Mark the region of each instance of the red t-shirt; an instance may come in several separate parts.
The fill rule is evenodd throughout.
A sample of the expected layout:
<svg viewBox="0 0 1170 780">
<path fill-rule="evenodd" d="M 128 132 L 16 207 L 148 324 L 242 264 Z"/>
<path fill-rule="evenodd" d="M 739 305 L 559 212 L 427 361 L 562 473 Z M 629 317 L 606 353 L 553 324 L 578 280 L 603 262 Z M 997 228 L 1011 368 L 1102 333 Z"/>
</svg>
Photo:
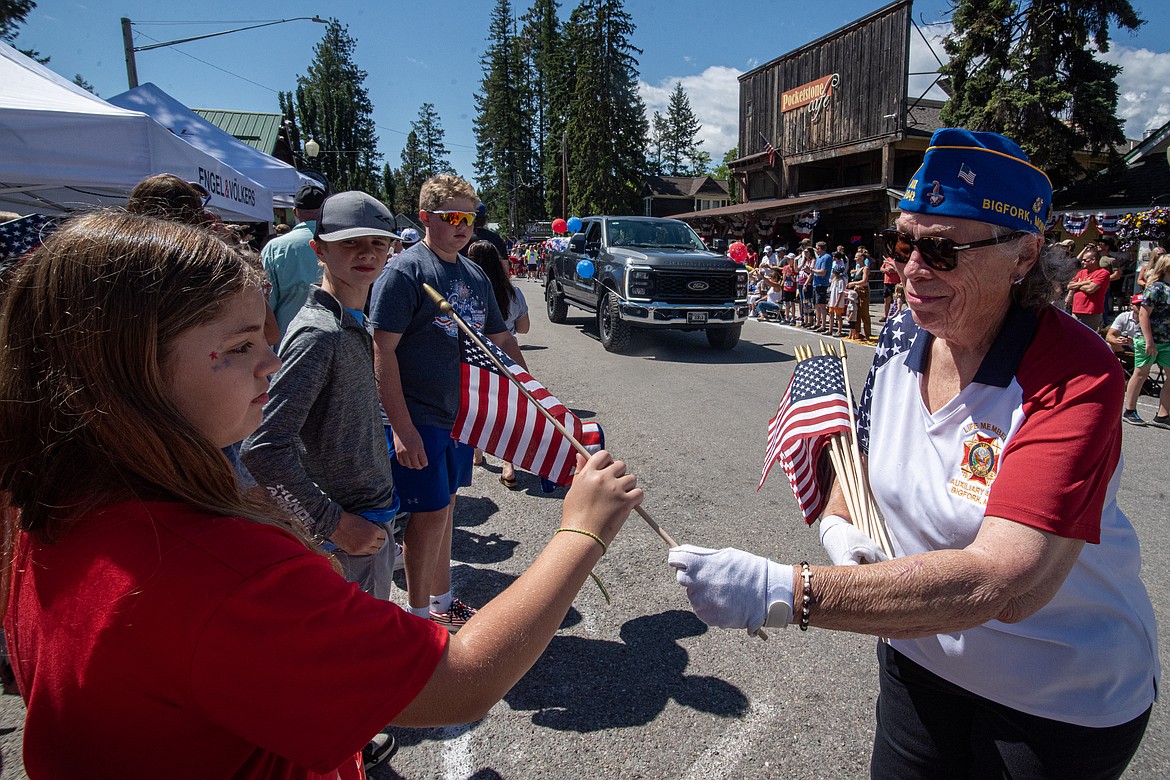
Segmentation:
<svg viewBox="0 0 1170 780">
<path fill-rule="evenodd" d="M 52 545 L 24 535 L 17 554 L 11 605 L 5 624 L 13 668 L 27 704 L 23 759 L 30 778 L 297 778 L 364 778 L 359 750 L 415 697 L 430 678 L 447 646 L 447 631 L 366 594 L 334 572 L 329 563 L 280 529 L 234 518 L 212 516 L 182 504 L 126 502 L 87 515 Z"/>
<path fill-rule="evenodd" d="M 883 264 L 881 269 L 883 274 L 883 284 L 888 285 L 895 285 L 901 282 L 900 277 L 893 262 L 887 259 Z"/>
<path fill-rule="evenodd" d="M 1104 301 L 1107 291 L 1111 274 L 1109 270 L 1101 268 L 1092 271 L 1082 268 L 1074 276 L 1073 281 L 1081 281 L 1087 279 L 1100 286 L 1093 294 L 1086 294 L 1080 290 L 1074 291 L 1072 313 L 1077 314 L 1093 315 L 1102 313 L 1104 309 Z"/>
</svg>

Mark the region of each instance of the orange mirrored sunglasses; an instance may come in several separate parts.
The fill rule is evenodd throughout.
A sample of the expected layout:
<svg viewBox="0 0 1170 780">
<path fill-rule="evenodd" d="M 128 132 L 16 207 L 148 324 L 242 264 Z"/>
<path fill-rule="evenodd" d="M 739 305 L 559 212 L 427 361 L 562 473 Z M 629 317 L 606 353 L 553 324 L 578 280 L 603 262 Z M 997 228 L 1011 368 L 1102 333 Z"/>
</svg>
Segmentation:
<svg viewBox="0 0 1170 780">
<path fill-rule="evenodd" d="M 476 217 L 476 212 L 472 212 L 441 210 L 434 210 L 427 213 L 439 216 L 443 221 L 452 226 L 458 226 L 463 223 L 472 226 Z"/>
</svg>

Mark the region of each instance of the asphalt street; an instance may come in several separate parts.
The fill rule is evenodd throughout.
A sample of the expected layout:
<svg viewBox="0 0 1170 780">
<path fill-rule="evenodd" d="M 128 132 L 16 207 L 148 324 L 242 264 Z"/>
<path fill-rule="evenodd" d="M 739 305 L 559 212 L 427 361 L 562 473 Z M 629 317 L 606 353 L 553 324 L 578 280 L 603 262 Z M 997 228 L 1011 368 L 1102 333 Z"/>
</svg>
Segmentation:
<svg viewBox="0 0 1170 780">
<path fill-rule="evenodd" d="M 595 571 L 613 595 L 609 606 L 592 582 L 582 588 L 558 635 L 528 675 L 479 723 L 441 729 L 397 731 L 401 752 L 375 778 L 482 780 L 501 778 L 764 778 L 770 777 L 857 778 L 867 776 L 876 691 L 875 638 L 820 630 L 773 630 L 769 642 L 747 636 L 745 632 L 709 629 L 694 617 L 666 562 L 666 545 L 633 514 Z M 736 350 L 712 351 L 702 333 L 663 332 L 637 335 L 628 355 L 609 354 L 600 346 L 592 317 L 571 308 L 568 324 L 550 325 L 545 315 L 540 284 L 520 280 L 531 307 L 532 332 L 520 338 L 530 370 L 579 416 L 602 423 L 610 450 L 638 476 L 648 513 L 680 542 L 712 547 L 735 546 L 783 561 L 828 562 L 814 530 L 804 526 L 781 470 L 757 493 L 768 421 L 794 368 L 793 347 L 816 342 L 812 334 L 770 323 L 749 322 Z M 453 551 L 455 593 L 476 606 L 500 592 L 524 570 L 558 526 L 562 492 L 542 494 L 536 477 L 520 473 L 519 490 L 509 491 L 498 481 L 499 463 L 491 457 L 458 499 Z M 1166 538 L 1169 430 L 1125 427 L 1125 469 L 1119 502 L 1138 530 L 1144 554 L 1144 575 L 1161 624 L 1163 656 L 1170 627 L 1170 544 Z M 1158 779 L 1170 775 L 1170 721 L 1164 704 L 1155 707 L 1148 733 L 1126 777 Z M 16 728 L 0 741 L 5 764 L 1 779 L 23 777 L 18 754 L 23 707 L 16 696 L 0 700 L 0 727 Z M 873 348 L 849 345 L 849 374 L 855 392 L 861 390 Z M 1142 399 L 1141 416 L 1152 417 L 1151 399 Z"/>
</svg>

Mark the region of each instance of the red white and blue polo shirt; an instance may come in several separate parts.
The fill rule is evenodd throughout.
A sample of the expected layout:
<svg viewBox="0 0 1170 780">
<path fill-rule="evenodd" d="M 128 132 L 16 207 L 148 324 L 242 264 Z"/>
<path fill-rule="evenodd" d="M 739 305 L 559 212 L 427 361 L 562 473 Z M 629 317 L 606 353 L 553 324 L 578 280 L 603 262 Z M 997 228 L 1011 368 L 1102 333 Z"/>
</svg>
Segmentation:
<svg viewBox="0 0 1170 780">
<path fill-rule="evenodd" d="M 908 310 L 884 327 L 858 409 L 859 443 L 867 455 L 874 496 L 889 528 L 898 557 L 942 549 L 961 549 L 973 542 L 985 516 L 996 516 L 1087 543 L 1061 588 L 1048 604 L 1019 623 L 990 622 L 966 631 L 891 642 L 892 646 L 932 672 L 971 692 L 1029 714 L 1091 727 L 1123 724 L 1144 712 L 1153 702 L 1159 672 L 1154 611 L 1139 576 L 1140 554 L 1136 533 L 1115 502 L 1122 468 L 1120 417 L 1124 384 L 1118 361 L 1098 335 L 1057 309 L 1048 307 L 1039 312 L 1012 308 L 972 382 L 933 414 L 925 405 L 920 390 L 934 336 L 917 326 Z"/>
</svg>

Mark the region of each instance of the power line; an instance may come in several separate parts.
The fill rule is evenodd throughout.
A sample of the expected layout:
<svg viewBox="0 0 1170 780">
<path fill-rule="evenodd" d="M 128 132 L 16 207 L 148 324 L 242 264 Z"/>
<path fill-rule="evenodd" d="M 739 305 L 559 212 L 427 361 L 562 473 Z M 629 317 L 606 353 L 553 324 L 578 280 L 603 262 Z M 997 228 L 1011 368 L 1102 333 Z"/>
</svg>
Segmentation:
<svg viewBox="0 0 1170 780">
<path fill-rule="evenodd" d="M 280 90 L 261 84 L 239 74 L 190 54 L 175 46 L 168 48 L 191 59 L 265 90 L 279 95 Z M 403 131 L 378 124 L 374 125 L 378 129 L 404 136 L 408 136 L 408 131 Z M 475 146 L 453 143 L 448 143 L 447 146 L 466 150 L 475 151 Z M 139 31 L 137 34 L 154 42 L 160 42 L 158 39 Z M 148 24 L 165 24 L 162 22 L 144 22 Z M 242 23 L 247 22 L 220 22 L 221 24 Z M 134 27 L 144 23 L 135 21 Z"/>
</svg>

